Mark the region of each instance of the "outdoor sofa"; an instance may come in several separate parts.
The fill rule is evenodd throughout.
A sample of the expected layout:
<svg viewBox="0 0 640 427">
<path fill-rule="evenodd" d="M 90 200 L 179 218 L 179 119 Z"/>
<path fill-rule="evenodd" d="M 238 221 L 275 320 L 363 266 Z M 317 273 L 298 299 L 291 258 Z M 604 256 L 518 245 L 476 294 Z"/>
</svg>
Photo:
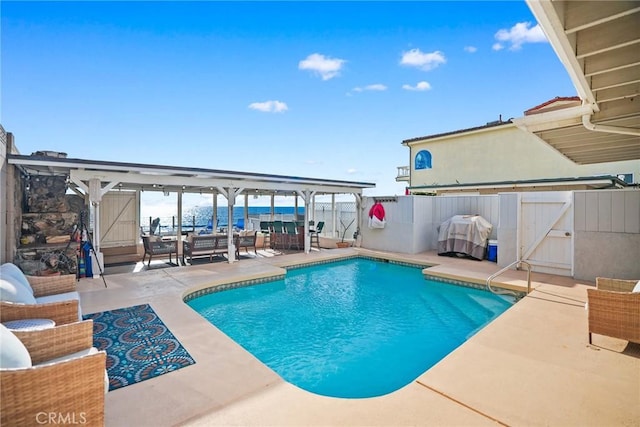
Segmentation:
<svg viewBox="0 0 640 427">
<path fill-rule="evenodd" d="M 183 242 L 183 264 L 186 264 L 187 258 L 190 264 L 194 257 L 208 256 L 212 262 L 214 256 L 225 256 L 228 252 L 228 234 L 211 234 L 197 235 L 193 234 L 188 236 Z M 257 250 L 256 245 L 257 231 L 247 231 L 234 235 L 234 242 L 236 257 L 239 258 L 241 248 L 243 248 L 248 252 L 248 248 L 253 248 L 255 253 Z"/>
<path fill-rule="evenodd" d="M 183 241 L 183 250 L 182 261 L 186 266 L 186 258 L 191 264 L 194 257 L 199 257 L 208 256 L 212 262 L 213 260 L 213 256 L 222 256 L 228 252 L 228 236 L 225 234 L 212 234 L 198 235 L 194 234 L 187 236 L 186 240 Z"/>
</svg>

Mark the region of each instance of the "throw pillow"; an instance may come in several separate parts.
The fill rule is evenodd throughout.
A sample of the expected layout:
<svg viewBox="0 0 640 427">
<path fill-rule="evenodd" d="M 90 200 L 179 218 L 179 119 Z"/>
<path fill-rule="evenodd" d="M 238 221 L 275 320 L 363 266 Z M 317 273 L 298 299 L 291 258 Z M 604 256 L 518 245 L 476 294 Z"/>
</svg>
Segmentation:
<svg viewBox="0 0 640 427">
<path fill-rule="evenodd" d="M 0 277 L 4 278 L 5 277 L 9 276 L 14 278 L 24 285 L 25 288 L 29 290 L 31 294 L 33 294 L 33 290 L 27 278 L 24 274 L 21 269 L 14 264 L 10 263 L 4 263 L 0 268 Z"/>
<path fill-rule="evenodd" d="M 28 351 L 22 342 L 7 328 L 4 325 L 0 324 L 0 368 L 27 368 L 32 366 L 32 362 Z"/>
<path fill-rule="evenodd" d="M 36 304 L 36 300 L 30 290 L 28 290 L 18 281 L 10 276 L 4 276 L 0 281 L 0 301 L 24 304 Z"/>
</svg>

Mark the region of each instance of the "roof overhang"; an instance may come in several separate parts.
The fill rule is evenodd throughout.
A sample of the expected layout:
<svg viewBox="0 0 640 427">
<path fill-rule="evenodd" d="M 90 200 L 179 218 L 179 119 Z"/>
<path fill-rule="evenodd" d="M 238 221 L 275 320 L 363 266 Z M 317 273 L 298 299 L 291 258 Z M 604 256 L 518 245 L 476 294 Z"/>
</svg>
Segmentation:
<svg viewBox="0 0 640 427">
<path fill-rule="evenodd" d="M 539 118 L 533 119 L 528 116 L 513 121 L 520 127 L 534 133 L 568 158 L 578 164 L 587 164 L 640 159 L 640 45 L 640 3 L 636 1 L 525 0 L 568 73 L 584 106 L 584 111 L 572 117 L 565 117 L 565 121 L 560 121 L 558 112 L 549 113 L 546 124 Z"/>
<path fill-rule="evenodd" d="M 96 179 L 106 184 L 103 188 L 109 187 L 113 189 L 192 193 L 221 193 L 220 189 L 230 188 L 241 189 L 244 194 L 259 195 L 296 195 L 306 191 L 313 191 L 316 195 L 331 194 L 361 194 L 364 188 L 375 188 L 374 183 L 335 180 L 209 169 L 159 165 L 88 160 L 33 155 L 29 156 L 11 154 L 7 156 L 8 163 L 16 166 L 26 175 L 67 176 L 71 187 L 87 186 L 89 182 Z"/>
<path fill-rule="evenodd" d="M 582 186 L 594 189 L 621 188 L 627 187 L 626 183 L 618 177 L 609 175 L 601 176 L 562 178 L 532 180 L 506 181 L 492 182 L 452 184 L 413 186 L 407 188 L 413 192 L 425 192 L 464 191 L 497 190 L 507 190 L 516 191 L 533 187 Z"/>
</svg>

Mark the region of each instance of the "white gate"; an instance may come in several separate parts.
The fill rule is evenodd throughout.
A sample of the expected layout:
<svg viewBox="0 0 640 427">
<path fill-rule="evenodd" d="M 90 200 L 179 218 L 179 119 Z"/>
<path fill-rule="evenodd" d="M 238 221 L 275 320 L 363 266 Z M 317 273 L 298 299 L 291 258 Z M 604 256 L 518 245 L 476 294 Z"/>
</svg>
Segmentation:
<svg viewBox="0 0 640 427">
<path fill-rule="evenodd" d="M 573 193 L 569 191 L 564 192 L 528 192 L 519 194 L 520 204 L 518 243 L 519 258 L 531 263 L 533 271 L 573 277 L 573 237 L 574 233 L 573 216 Z"/>
<path fill-rule="evenodd" d="M 138 242 L 139 231 L 138 214 L 138 209 L 139 201 L 137 192 L 125 191 L 118 191 L 116 192 L 109 192 L 103 196 L 100 206 L 100 229 L 101 233 L 100 240 L 102 248 L 126 246 L 136 246 Z"/>
</svg>

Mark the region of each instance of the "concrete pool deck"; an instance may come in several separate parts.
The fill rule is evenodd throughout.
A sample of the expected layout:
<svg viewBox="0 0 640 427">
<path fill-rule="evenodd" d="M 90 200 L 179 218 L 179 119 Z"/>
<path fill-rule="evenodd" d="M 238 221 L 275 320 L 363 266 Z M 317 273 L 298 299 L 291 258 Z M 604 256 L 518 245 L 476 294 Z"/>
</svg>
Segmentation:
<svg viewBox="0 0 640 427">
<path fill-rule="evenodd" d="M 195 365 L 110 392 L 106 395 L 105 414 L 107 426 L 156 426 L 271 425 L 275 426 L 412 425 L 467 426 L 483 425 L 542 426 L 640 426 L 640 345 L 594 334 L 594 345 L 589 345 L 587 335 L 586 288 L 594 284 L 563 277 L 532 273 L 534 291 L 413 382 L 392 394 L 368 399 L 340 399 L 314 395 L 289 384 L 183 303 L 181 298 L 190 291 L 229 281 L 236 281 L 281 274 L 282 266 L 360 253 L 376 255 L 381 253 L 354 249 L 336 249 L 269 257 L 244 258 L 233 264 L 219 262 L 106 275 L 107 289 L 101 279 L 81 279 L 78 285 L 83 313 L 90 313 L 146 303 L 150 305 L 196 361 Z M 382 254 L 431 265 L 430 274 L 481 282 L 500 268 L 494 263 L 437 256 L 435 251 L 416 255 Z M 526 271 L 509 271 L 496 280 L 512 286 L 526 286 Z"/>
</svg>

